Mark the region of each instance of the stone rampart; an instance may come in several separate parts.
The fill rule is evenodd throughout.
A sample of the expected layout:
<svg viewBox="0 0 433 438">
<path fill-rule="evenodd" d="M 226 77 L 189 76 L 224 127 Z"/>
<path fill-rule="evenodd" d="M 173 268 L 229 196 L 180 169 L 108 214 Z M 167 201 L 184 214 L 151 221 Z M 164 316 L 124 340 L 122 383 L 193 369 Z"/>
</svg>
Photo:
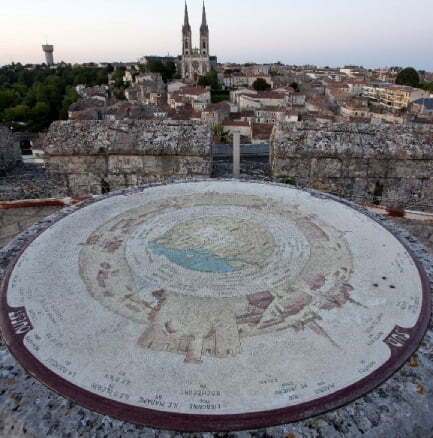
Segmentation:
<svg viewBox="0 0 433 438">
<path fill-rule="evenodd" d="M 50 174 L 62 177 L 69 195 L 98 194 L 126 187 L 146 184 L 153 181 L 171 178 L 209 177 L 211 172 L 211 146 L 212 138 L 210 128 L 197 123 L 188 121 L 150 120 L 135 120 L 133 121 L 60 121 L 52 124 L 43 144 L 47 169 Z"/>
<path fill-rule="evenodd" d="M 429 130 L 385 125 L 378 126 L 354 124 L 337 124 L 327 125 L 306 122 L 293 124 L 280 124 L 274 128 L 271 145 L 271 172 L 274 180 L 298 185 L 302 187 L 310 187 L 335 194 L 359 203 L 372 202 L 392 207 L 401 207 L 433 210 L 433 132 Z"/>
<path fill-rule="evenodd" d="M 0 176 L 5 175 L 8 171 L 12 169 L 22 162 L 22 158 L 20 149 L 19 144 L 14 138 L 12 133 L 4 126 L 0 126 Z"/>
</svg>

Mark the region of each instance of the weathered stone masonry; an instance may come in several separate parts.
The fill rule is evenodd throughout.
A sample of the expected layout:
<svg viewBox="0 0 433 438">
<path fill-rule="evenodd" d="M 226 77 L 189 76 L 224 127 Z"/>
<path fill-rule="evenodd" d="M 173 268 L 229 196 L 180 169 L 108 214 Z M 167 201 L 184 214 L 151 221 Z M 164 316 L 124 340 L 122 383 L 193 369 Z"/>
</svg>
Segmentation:
<svg viewBox="0 0 433 438">
<path fill-rule="evenodd" d="M 306 186 L 333 193 L 356 202 L 374 202 L 393 207 L 408 207 L 433 210 L 433 132 L 406 127 L 347 124 L 326 125 L 315 123 L 297 123 L 295 124 L 281 124 L 275 127 L 272 139 L 270 160 L 273 179 L 305 187 Z"/>
<path fill-rule="evenodd" d="M 46 155 L 46 165 L 49 173 L 63 178 L 69 195 L 98 194 L 130 186 L 142 185 L 149 182 L 170 178 L 209 177 L 211 172 L 211 144 L 212 138 L 210 128 L 190 121 L 146 120 L 136 120 L 132 121 L 60 121 L 52 124 L 44 142 L 43 148 Z"/>
<path fill-rule="evenodd" d="M 18 142 L 14 138 L 11 132 L 4 126 L 0 126 L 0 176 L 3 176 L 8 171 L 12 169 L 18 165 L 22 160 L 20 148 Z"/>
</svg>

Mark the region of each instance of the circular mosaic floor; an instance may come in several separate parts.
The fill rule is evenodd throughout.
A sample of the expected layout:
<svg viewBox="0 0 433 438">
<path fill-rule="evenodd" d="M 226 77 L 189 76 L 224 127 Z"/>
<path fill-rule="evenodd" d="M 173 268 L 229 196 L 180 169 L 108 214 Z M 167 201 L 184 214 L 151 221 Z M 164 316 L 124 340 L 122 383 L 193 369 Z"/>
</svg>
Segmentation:
<svg viewBox="0 0 433 438">
<path fill-rule="evenodd" d="M 1 329 L 6 342 L 18 361 L 33 375 L 54 390 L 95 411 L 132 422 L 160 428 L 195 431 L 244 429 L 283 424 L 320 413 L 354 400 L 391 376 L 413 353 L 426 330 L 430 312 L 430 288 L 425 273 L 406 247 L 387 229 L 349 205 L 324 196 L 278 185 L 229 181 L 204 181 L 157 186 L 93 202 L 56 222 L 27 246 L 11 267 L 2 288 Z"/>
</svg>

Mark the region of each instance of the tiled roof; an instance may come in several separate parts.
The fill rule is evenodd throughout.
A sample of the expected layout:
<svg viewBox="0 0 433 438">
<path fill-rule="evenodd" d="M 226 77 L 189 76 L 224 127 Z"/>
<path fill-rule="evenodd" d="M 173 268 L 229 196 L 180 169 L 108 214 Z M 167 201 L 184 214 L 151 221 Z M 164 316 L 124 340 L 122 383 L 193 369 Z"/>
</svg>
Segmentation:
<svg viewBox="0 0 433 438">
<path fill-rule="evenodd" d="M 237 121 L 226 119 L 223 123 L 224 126 L 239 126 L 248 127 L 250 126 L 249 122 L 245 121 Z"/>
<path fill-rule="evenodd" d="M 180 95 L 199 95 L 204 94 L 209 92 L 210 91 L 203 87 L 184 87 L 186 88 L 181 88 L 177 93 Z"/>
<path fill-rule="evenodd" d="M 281 93 L 277 93 L 272 91 L 262 91 L 264 92 L 259 92 L 256 98 L 265 99 L 283 99 L 285 98 L 285 94 Z"/>
<path fill-rule="evenodd" d="M 207 112 L 214 111 L 225 110 L 230 109 L 230 105 L 228 101 L 223 101 L 216 103 L 207 105 L 203 112 Z"/>
</svg>

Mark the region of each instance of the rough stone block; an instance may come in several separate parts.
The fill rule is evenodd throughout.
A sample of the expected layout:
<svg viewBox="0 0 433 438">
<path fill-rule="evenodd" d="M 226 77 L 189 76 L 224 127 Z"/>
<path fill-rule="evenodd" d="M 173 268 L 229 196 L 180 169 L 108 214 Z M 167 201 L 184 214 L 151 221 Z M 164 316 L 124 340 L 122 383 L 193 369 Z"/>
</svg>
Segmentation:
<svg viewBox="0 0 433 438">
<path fill-rule="evenodd" d="M 389 172 L 387 176 L 397 178 L 411 178 L 415 177 L 420 178 L 433 178 L 433 161 L 430 162 L 426 160 L 391 160 L 389 163 Z"/>
<path fill-rule="evenodd" d="M 133 183 L 128 185 L 128 177 L 129 177 L 134 175 L 122 174 L 111 174 L 107 176 L 106 176 L 104 180 L 106 185 L 104 190 L 112 191 L 124 188 L 135 185 L 137 185 Z"/>
<path fill-rule="evenodd" d="M 5 127 L 0 125 L 0 176 L 4 174 L 8 171 L 16 167 L 22 160 L 21 151 L 18 142 L 14 138 L 13 134 Z"/>
<path fill-rule="evenodd" d="M 384 191 L 383 200 L 388 202 L 395 202 L 401 205 L 408 205 L 413 204 L 418 200 L 422 198 L 423 192 L 423 183 L 421 179 L 415 178 L 402 178 L 399 180 L 399 184 L 391 183 L 392 179 L 387 180 L 388 184 L 385 185 Z"/>
<path fill-rule="evenodd" d="M 136 155 L 112 155 L 108 157 L 108 172 L 111 174 L 135 174 L 142 173 L 144 169 L 145 163 L 147 157 Z"/>
<path fill-rule="evenodd" d="M 68 175 L 68 185 L 72 196 L 76 196 L 88 194 L 101 194 L 103 190 L 102 189 L 102 180 L 96 176 L 91 174 L 80 173 L 78 174 L 72 174 Z"/>
<path fill-rule="evenodd" d="M 301 177 L 310 178 L 310 172 L 311 160 L 307 159 L 294 158 L 290 159 L 277 160 L 273 162 L 273 167 L 272 171 L 274 175 L 277 179 L 280 175 L 284 177 L 294 177 L 298 178 Z"/>
<path fill-rule="evenodd" d="M 343 179 L 339 178 L 328 178 L 326 179 L 316 179 L 310 182 L 309 187 L 323 192 L 331 193 L 338 196 L 344 197 L 346 193 L 346 188 L 343 183 Z M 350 194 L 351 189 L 348 193 Z"/>
<path fill-rule="evenodd" d="M 326 158 L 312 158 L 311 163 L 311 179 L 314 180 L 317 178 L 338 178 L 342 176 L 342 161 L 338 159 Z"/>
<path fill-rule="evenodd" d="M 92 173 L 96 175 L 105 175 L 107 171 L 107 165 L 105 157 L 99 156 L 83 156 L 80 155 L 76 156 L 69 156 L 66 158 L 62 156 L 53 156 L 47 157 L 47 168 L 50 173 L 68 174 L 75 173 Z"/>
<path fill-rule="evenodd" d="M 368 177 L 373 178 L 384 178 L 388 176 L 389 161 L 387 160 L 381 159 L 380 154 L 376 159 L 370 158 L 368 161 Z"/>
<path fill-rule="evenodd" d="M 123 155 L 157 155 L 211 156 L 212 135 L 210 127 L 197 122 L 169 120 L 139 120 L 117 121 L 100 121 L 96 120 L 70 121 L 57 121 L 52 124 L 44 140 L 42 147 L 47 156 L 58 155 L 93 155 L 97 154 L 106 155 L 118 154 Z"/>
<path fill-rule="evenodd" d="M 361 158 L 350 158 L 343 160 L 342 166 L 342 173 L 343 177 L 356 178 L 366 178 L 368 173 L 368 160 Z"/>
</svg>

